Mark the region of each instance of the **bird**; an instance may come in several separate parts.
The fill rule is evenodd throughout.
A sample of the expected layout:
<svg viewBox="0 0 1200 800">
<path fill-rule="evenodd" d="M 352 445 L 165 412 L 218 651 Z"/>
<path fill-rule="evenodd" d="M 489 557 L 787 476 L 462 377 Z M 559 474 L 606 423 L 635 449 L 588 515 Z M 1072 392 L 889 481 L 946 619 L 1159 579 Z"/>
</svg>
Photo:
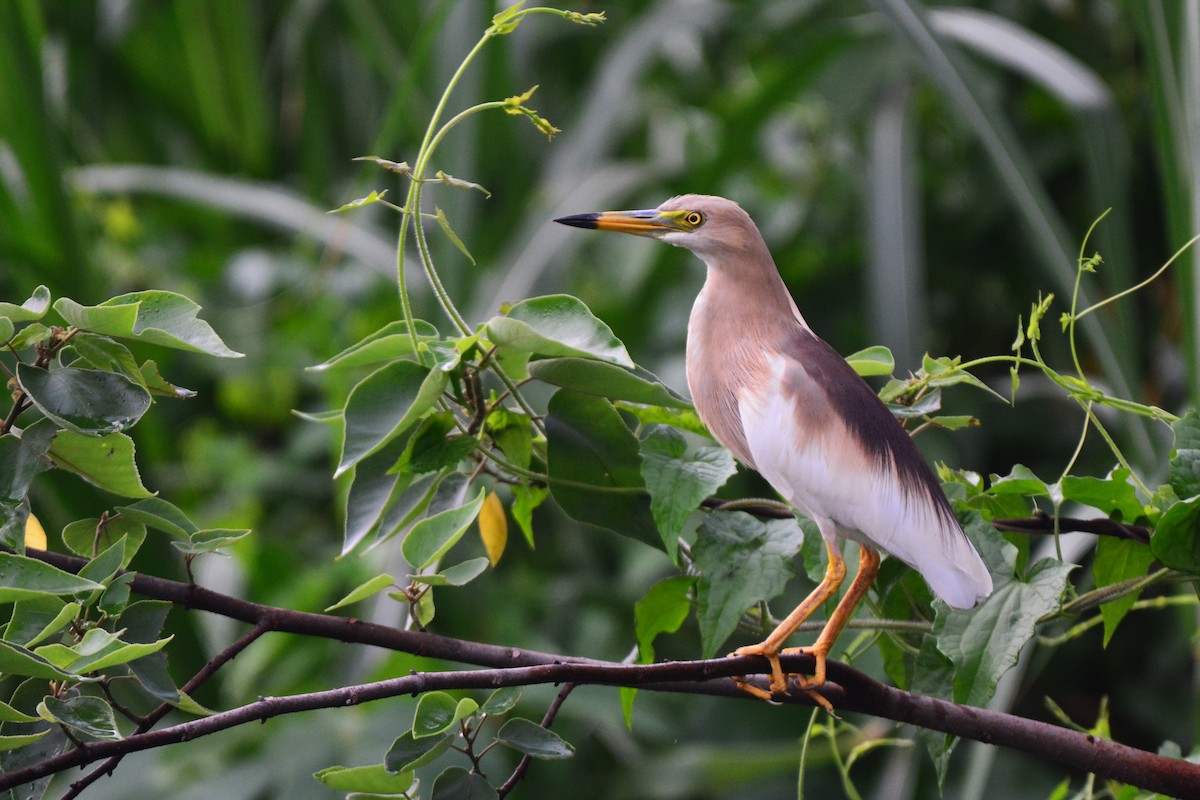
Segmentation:
<svg viewBox="0 0 1200 800">
<path fill-rule="evenodd" d="M 689 250 L 707 266 L 706 278 L 689 316 L 686 347 L 686 379 L 697 414 L 713 436 L 743 464 L 759 473 L 794 508 L 817 524 L 829 558 L 822 582 L 760 643 L 736 649 L 731 655 L 764 657 L 770 668 L 769 692 L 736 678 L 742 689 L 768 700 L 789 691 L 789 680 L 832 713 L 831 704 L 814 690 L 826 682 L 826 661 L 837 637 L 875 580 L 883 551 L 919 571 L 935 595 L 954 608 L 970 608 L 992 593 L 992 579 L 978 552 L 966 536 L 935 475 L 903 427 L 871 388 L 836 350 L 811 330 L 787 289 L 761 233 L 749 215 L 736 202 L 717 196 L 685 193 L 648 210 L 592 212 L 555 219 L 566 226 L 639 235 Z M 846 575 L 841 542 L 844 538 L 859 545 L 859 569 L 811 647 L 783 648 L 786 642 L 840 587 Z M 812 675 L 785 675 L 778 656 L 804 652 L 815 658 Z"/>
</svg>

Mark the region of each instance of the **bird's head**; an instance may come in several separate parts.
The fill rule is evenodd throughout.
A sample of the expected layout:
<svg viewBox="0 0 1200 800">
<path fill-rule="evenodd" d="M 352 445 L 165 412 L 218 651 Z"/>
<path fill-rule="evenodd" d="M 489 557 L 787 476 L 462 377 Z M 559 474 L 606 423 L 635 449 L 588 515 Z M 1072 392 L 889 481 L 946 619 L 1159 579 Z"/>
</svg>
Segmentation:
<svg viewBox="0 0 1200 800">
<path fill-rule="evenodd" d="M 762 238 L 750 217 L 737 203 L 717 196 L 690 194 L 672 198 L 654 209 L 587 213 L 558 218 L 555 222 L 576 227 L 621 232 L 650 237 L 690 250 L 711 266 L 730 262 L 730 257 L 744 253 L 749 247 L 762 247 Z"/>
</svg>

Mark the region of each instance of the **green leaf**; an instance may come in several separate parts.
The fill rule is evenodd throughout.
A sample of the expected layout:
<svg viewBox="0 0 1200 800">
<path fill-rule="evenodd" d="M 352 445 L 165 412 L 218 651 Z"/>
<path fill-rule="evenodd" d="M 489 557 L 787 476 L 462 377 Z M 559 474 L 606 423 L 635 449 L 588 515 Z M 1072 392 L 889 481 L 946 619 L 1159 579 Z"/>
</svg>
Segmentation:
<svg viewBox="0 0 1200 800">
<path fill-rule="evenodd" d="M 487 491 L 481 487 L 475 498 L 469 502 L 457 508 L 451 508 L 430 516 L 414 525 L 402 544 L 402 552 L 410 564 L 417 569 L 424 569 L 443 555 L 461 538 L 478 514 Z"/>
<path fill-rule="evenodd" d="M 1191 408 L 1186 414 L 1172 424 L 1174 444 L 1170 460 L 1169 483 L 1179 498 L 1186 499 L 1200 495 L 1200 411 Z"/>
<path fill-rule="evenodd" d="M 412 475 L 396 475 L 391 469 L 407 447 L 407 437 L 401 437 L 373 455 L 362 460 L 351 469 L 351 482 L 347 492 L 344 513 L 343 545 L 340 556 L 348 554 L 376 529 L 385 511 L 398 495 L 404 492 L 411 485 Z"/>
<path fill-rule="evenodd" d="M 434 691 L 423 694 L 417 703 L 412 732 L 414 739 L 418 739 L 433 736 L 447 732 L 461 721 L 475 713 L 479 707 L 476 701 L 466 697 L 457 701 L 446 692 Z"/>
<path fill-rule="evenodd" d="M 395 585 L 395 579 L 390 575 L 385 573 L 376 576 L 361 584 L 336 603 L 326 608 L 326 613 L 345 606 L 359 602 Z"/>
<path fill-rule="evenodd" d="M 0 500 L 19 504 L 25 499 L 30 485 L 35 477 L 51 467 L 52 463 L 45 456 L 57 431 L 49 420 L 40 420 L 27 428 L 19 437 L 11 432 L 0 436 Z M 23 542 L 23 518 L 21 536 L 18 541 Z"/>
<path fill-rule="evenodd" d="M 920 651 L 915 660 L 911 689 L 915 693 L 945 699 L 953 698 L 954 663 L 938 650 L 936 639 L 931 635 L 922 636 Z M 958 737 L 918 726 L 916 736 L 927 748 L 934 764 L 940 790 L 944 781 L 952 752 Z"/>
<path fill-rule="evenodd" d="M 395 740 L 385 757 L 385 767 L 392 772 L 408 772 L 435 760 L 447 750 L 457 733 L 446 733 L 440 737 L 430 736 L 414 739 L 412 731 L 408 731 Z"/>
<path fill-rule="evenodd" d="M 1151 551 L 1165 566 L 1193 574 L 1200 574 L 1200 496 L 1174 503 L 1160 518 L 1150 542 Z"/>
<path fill-rule="evenodd" d="M 443 210 L 439 207 L 435 207 L 435 218 L 444 233 L 461 253 L 469 260 L 472 265 L 476 265 L 476 261 L 460 238 L 453 229 Z M 490 194 L 484 189 L 476 184 L 470 184 L 470 186 L 480 189 L 486 194 Z M 439 172 L 439 176 L 443 174 Z"/>
<path fill-rule="evenodd" d="M 19 306 L 6 302 L 0 302 L 0 318 L 6 318 L 14 323 L 33 322 L 41 319 L 50 307 L 51 293 L 45 285 L 39 285 L 30 297 Z"/>
<path fill-rule="evenodd" d="M 71 340 L 71 346 L 80 357 L 95 369 L 123 375 L 139 385 L 144 385 L 140 369 L 130 350 L 124 345 L 106 336 L 80 331 Z"/>
<path fill-rule="evenodd" d="M 561 759 L 573 757 L 575 748 L 553 732 L 532 721 L 522 718 L 514 718 L 507 721 L 497 733 L 497 741 L 534 758 L 543 759 Z"/>
<path fill-rule="evenodd" d="M 241 540 L 252 532 L 248 529 L 206 529 L 197 531 L 190 535 L 188 541 L 172 541 L 171 545 L 186 555 L 198 555 L 217 551 Z"/>
<path fill-rule="evenodd" d="M 117 641 L 115 645 L 111 644 L 102 651 L 89 657 L 82 658 L 70 665 L 71 669 L 81 674 L 98 671 L 139 659 L 158 652 L 173 640 L 174 636 L 169 636 L 155 642 L 134 644 Z"/>
<path fill-rule="evenodd" d="M 662 543 L 651 510 L 642 475 L 638 441 L 609 402 L 601 398 L 560 389 L 550 399 L 546 427 L 548 444 L 547 466 L 550 477 L 550 489 L 557 503 L 571 517 L 581 522 L 605 528 L 654 546 Z M 579 484 L 597 487 L 594 491 Z"/>
<path fill-rule="evenodd" d="M 31 323 L 16 333 L 8 344 L 15 351 L 22 351 L 36 346 L 50 340 L 54 335 L 54 329 L 40 323 Z"/>
<path fill-rule="evenodd" d="M 413 341 L 408 324 L 403 321 L 395 321 L 388 324 L 321 364 L 308 368 L 313 371 L 321 371 L 336 367 L 347 368 L 389 361 L 414 354 Z M 421 320 L 414 320 L 412 330 L 416 335 L 417 343 L 427 342 L 439 339 L 440 335 L 434 326 Z"/>
<path fill-rule="evenodd" d="M 339 207 L 328 212 L 328 213 L 333 214 L 339 213 L 369 205 L 382 201 L 388 190 L 378 191 L 372 190 L 369 194 L 346 203 Z"/>
<path fill-rule="evenodd" d="M 504 408 L 498 408 L 487 416 L 486 424 L 494 442 L 500 447 L 509 461 L 524 469 L 528 469 L 532 459 L 532 434 L 530 421 L 528 415 L 516 413 Z"/>
<path fill-rule="evenodd" d="M 861 350 L 846 357 L 847 361 L 857 374 L 864 377 L 890 375 L 894 372 L 895 364 L 893 354 L 886 346 L 876 345 Z"/>
<path fill-rule="evenodd" d="M 15 327 L 12 321 L 6 317 L 0 316 L 0 343 L 7 343 L 12 339 L 15 333 Z"/>
<path fill-rule="evenodd" d="M 88 436 L 65 430 L 58 433 L 50 447 L 50 456 L 61 467 L 78 475 L 88 482 L 104 490 L 124 497 L 139 498 L 149 498 L 153 495 L 142 484 L 135 460 L 135 448 L 133 440 L 124 433 L 111 433 L 100 437 Z"/>
<path fill-rule="evenodd" d="M 482 713 L 491 716 L 498 716 L 508 713 L 517 705 L 523 693 L 521 687 L 516 686 L 498 688 L 491 693 L 480 709 Z"/>
<path fill-rule="evenodd" d="M 39 715 L 48 721 L 64 725 L 85 736 L 94 739 L 112 741 L 122 738 L 116 724 L 113 708 L 101 698 L 89 696 L 77 696 L 61 699 L 47 695 L 38 706 Z"/>
<path fill-rule="evenodd" d="M 1047 484 L 1026 467 L 1020 464 L 1016 464 L 1007 476 L 1001 477 L 995 475 L 991 476 L 991 485 L 986 492 L 992 495 L 1018 495 L 1023 496 L 1046 497 L 1051 496 Z"/>
<path fill-rule="evenodd" d="M 96 306 L 83 306 L 66 297 L 54 302 L 54 309 L 70 324 L 82 329 L 111 336 L 221 357 L 239 357 L 243 355 L 228 348 L 207 322 L 196 317 L 201 307 L 183 295 L 161 290 L 152 290 L 131 293 L 112 298 Z"/>
<path fill-rule="evenodd" d="M 101 584 L 77 576 L 35 559 L 9 553 L 0 553 L 0 603 L 4 603 L 47 595 L 71 595 L 87 593 L 104 588 Z"/>
<path fill-rule="evenodd" d="M 743 613 L 757 603 L 767 601 L 781 593 L 794 572 L 792 563 L 803 542 L 803 534 L 793 520 L 763 521 L 741 511 L 710 513 L 701 524 L 692 553 L 700 570 L 698 620 L 700 624 L 703 657 L 711 658 L 735 629 Z"/>
<path fill-rule="evenodd" d="M 344 411 L 345 435 L 341 457 L 335 476 L 341 474 L 360 461 L 378 451 L 402 433 L 433 405 L 445 384 L 446 374 L 438 370 L 430 370 L 412 361 L 396 361 L 374 372 L 354 387 L 347 400 Z M 431 382 L 426 379 L 440 375 Z"/>
<path fill-rule="evenodd" d="M 1015 662 L 1023 646 L 1033 636 L 1039 618 L 1057 609 L 1070 572 L 1075 566 L 1046 558 L 1032 565 L 1023 576 L 1014 576 L 1018 549 L 1009 543 L 975 512 L 971 512 L 965 528 L 992 575 L 995 586 L 992 594 L 974 609 L 952 609 L 942 604 L 937 605 L 933 632 L 939 648 L 955 664 L 954 701 L 977 706 L 985 705 L 994 693 L 997 682 Z"/>
<path fill-rule="evenodd" d="M 669 388 L 651 373 L 639 367 L 628 368 L 586 358 L 561 357 L 534 361 L 529 364 L 528 371 L 531 376 L 546 383 L 580 392 L 618 400 L 672 408 L 691 409 L 692 404 Z"/>
<path fill-rule="evenodd" d="M 147 536 L 147 526 L 139 520 L 118 514 L 104 519 L 88 518 L 70 523 L 62 530 L 62 537 L 65 545 L 75 553 L 86 558 L 90 558 L 102 549 L 106 549 L 116 542 L 122 539 L 126 540 L 125 553 L 120 568 L 126 569 Z"/>
<path fill-rule="evenodd" d="M 471 435 L 449 435 L 457 429 L 451 412 L 436 412 L 421 421 L 409 440 L 403 453 L 391 472 L 400 474 L 409 473 L 416 475 L 440 471 L 454 467 L 478 447 L 478 441 Z"/>
<path fill-rule="evenodd" d="M 619 401 L 614 404 L 620 410 L 631 414 L 644 424 L 662 424 L 712 439 L 714 438 L 700 419 L 694 409 L 676 409 L 659 406 L 649 406 Z"/>
<path fill-rule="evenodd" d="M 8 751 L 22 748 L 37 741 L 49 733 L 49 729 L 37 733 L 21 735 L 0 735 L 0 751 Z"/>
<path fill-rule="evenodd" d="M 41 596 L 16 602 L 3 636 L 5 640 L 27 647 L 32 648 L 50 636 L 60 631 L 76 618 L 82 608 L 81 604 L 77 602 L 65 603 L 56 596 Z"/>
<path fill-rule="evenodd" d="M 152 497 L 127 506 L 120 506 L 116 508 L 122 515 L 141 522 L 148 527 L 164 532 L 176 538 L 187 539 L 198 530 L 196 525 L 177 507 L 164 499 Z"/>
<path fill-rule="evenodd" d="M 116 575 L 125 559 L 126 540 L 122 538 L 112 544 L 82 567 L 77 575 L 81 578 L 94 581 L 100 584 L 105 584 Z"/>
<path fill-rule="evenodd" d="M 0 674 L 26 676 L 34 678 L 53 680 L 78 677 L 59 668 L 44 658 L 19 645 L 0 640 Z"/>
<path fill-rule="evenodd" d="M 450 767 L 445 770 L 435 779 L 431 796 L 432 800 L 496 800 L 499 796 L 497 790 L 491 786 L 483 776 L 460 767 Z"/>
<path fill-rule="evenodd" d="M 624 346 L 613 334 L 609 327 L 593 315 L 582 301 L 569 295 L 551 295 L 524 300 L 511 307 L 507 315 L 494 317 L 486 324 L 487 335 L 490 341 L 502 347 L 547 356 L 574 356 L 601 360 L 632 368 L 634 364 Z"/>
<path fill-rule="evenodd" d="M 733 457 L 723 446 L 694 447 L 690 452 L 684 436 L 672 428 L 658 425 L 648 428 L 640 443 L 641 473 L 651 498 L 651 510 L 666 551 L 673 561 L 678 562 L 678 538 L 687 520 L 703 501 L 725 483 L 738 470 Z"/>
<path fill-rule="evenodd" d="M 29 398 L 42 413 L 61 427 L 79 434 L 98 435 L 117 432 L 134 426 L 150 406 L 151 398 L 146 389 L 121 375 L 108 372 L 67 367 L 53 370 L 47 370 L 20 363 L 17 367 L 18 380 Z"/>
<path fill-rule="evenodd" d="M 644 597 L 635 604 L 635 632 L 639 653 L 639 663 L 653 663 L 655 655 L 653 643 L 659 634 L 676 632 L 692 610 L 692 602 L 689 595 L 698 580 L 696 576 L 682 575 L 664 579 L 654 584 Z"/>
<path fill-rule="evenodd" d="M 441 570 L 435 574 L 411 576 L 413 581 L 433 586 L 463 586 L 482 574 L 488 567 L 489 561 L 488 557 L 478 557 Z"/>
<path fill-rule="evenodd" d="M 1140 542 L 1101 535 L 1097 542 L 1093 571 L 1096 587 L 1100 588 L 1145 575 L 1154 558 L 1151 548 Z M 1107 646 L 1118 625 L 1134 604 L 1141 592 L 1138 591 L 1101 604 L 1100 609 L 1104 624 L 1103 647 Z"/>
<path fill-rule="evenodd" d="M 22 723 L 33 722 L 37 722 L 40 718 L 20 711 L 7 703 L 0 702 L 0 722 L 18 722 Z"/>
<path fill-rule="evenodd" d="M 513 518 L 517 523 L 531 548 L 534 547 L 534 534 L 532 524 L 532 513 L 549 495 L 549 489 L 545 487 L 522 485 L 513 485 L 512 489 L 514 497 L 510 510 Z"/>
<path fill-rule="evenodd" d="M 1132 522 L 1145 513 L 1143 505 L 1138 499 L 1136 491 L 1130 480 L 1130 470 L 1118 467 L 1106 480 L 1088 476 L 1065 476 L 1061 483 L 1063 499 L 1076 502 L 1096 508 L 1111 516 L 1115 514 L 1123 521 Z"/>
<path fill-rule="evenodd" d="M 384 764 L 353 767 L 332 766 L 314 773 L 314 778 L 331 789 L 339 791 L 350 791 L 394 795 L 406 792 L 412 785 L 414 777 L 411 771 L 396 773 L 389 771 Z"/>
</svg>

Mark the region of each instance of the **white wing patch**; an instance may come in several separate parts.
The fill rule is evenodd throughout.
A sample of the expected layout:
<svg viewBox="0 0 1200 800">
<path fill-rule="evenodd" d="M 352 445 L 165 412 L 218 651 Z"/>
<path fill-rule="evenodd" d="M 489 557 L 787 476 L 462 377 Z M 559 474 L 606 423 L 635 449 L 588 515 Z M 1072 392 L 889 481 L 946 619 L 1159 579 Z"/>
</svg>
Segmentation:
<svg viewBox="0 0 1200 800">
<path fill-rule="evenodd" d="M 782 355 L 769 357 L 771 379 L 758 387 L 745 387 L 739 395 L 739 411 L 747 445 L 756 467 L 780 494 L 817 523 L 826 539 L 837 534 L 891 554 L 918 570 L 938 596 L 955 608 L 969 608 L 992 591 L 992 582 L 986 568 L 955 520 L 945 518 L 931 500 L 918 491 L 905 491 L 892 464 L 881 464 L 864 452 L 818 388 L 800 398 L 785 391 L 784 375 L 789 361 Z M 808 407 L 798 408 L 797 402 L 808 402 Z"/>
</svg>

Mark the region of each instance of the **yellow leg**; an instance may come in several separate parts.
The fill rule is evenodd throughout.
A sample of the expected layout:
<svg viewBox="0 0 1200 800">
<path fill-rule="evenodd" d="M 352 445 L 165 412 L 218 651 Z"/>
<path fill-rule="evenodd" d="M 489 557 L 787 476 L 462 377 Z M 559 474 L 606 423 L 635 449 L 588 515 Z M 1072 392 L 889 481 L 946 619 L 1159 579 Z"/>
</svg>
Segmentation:
<svg viewBox="0 0 1200 800">
<path fill-rule="evenodd" d="M 812 678 L 796 675 L 798 684 L 803 689 L 811 689 L 822 685 L 826 679 L 826 659 L 833 645 L 852 615 L 854 610 L 869 589 L 878 573 L 880 558 L 877 552 L 860 544 L 860 562 L 857 574 L 851 585 L 831 616 L 814 644 L 809 647 L 790 648 L 780 652 L 784 654 L 800 653 L 813 655 L 816 663 Z"/>
<path fill-rule="evenodd" d="M 770 695 L 738 680 L 739 686 L 754 695 L 768 699 L 774 694 L 787 691 L 787 676 L 783 672 L 778 658 L 780 654 L 800 653 L 813 655 L 816 663 L 812 678 L 796 675 L 799 688 L 806 691 L 821 705 L 832 713 L 832 708 L 826 700 L 812 690 L 825 683 L 827 655 L 858 604 L 869 589 L 878 572 L 880 557 L 874 550 L 861 545 L 859 570 L 851 585 L 812 646 L 782 649 L 782 645 L 817 608 L 836 592 L 843 580 L 846 572 L 844 561 L 834 545 L 827 540 L 827 549 L 830 559 L 826 574 L 821 583 L 762 643 L 737 649 L 733 655 L 757 655 L 767 658 L 771 667 Z"/>
<path fill-rule="evenodd" d="M 787 680 L 782 670 L 778 656 L 785 641 L 827 600 L 836 593 L 845 577 L 846 569 L 843 558 L 833 542 L 825 540 L 829 561 L 825 575 L 821 582 L 767 638 L 759 644 L 738 648 L 732 655 L 755 655 L 767 658 L 771 669 L 771 694 L 787 692 Z"/>
</svg>

